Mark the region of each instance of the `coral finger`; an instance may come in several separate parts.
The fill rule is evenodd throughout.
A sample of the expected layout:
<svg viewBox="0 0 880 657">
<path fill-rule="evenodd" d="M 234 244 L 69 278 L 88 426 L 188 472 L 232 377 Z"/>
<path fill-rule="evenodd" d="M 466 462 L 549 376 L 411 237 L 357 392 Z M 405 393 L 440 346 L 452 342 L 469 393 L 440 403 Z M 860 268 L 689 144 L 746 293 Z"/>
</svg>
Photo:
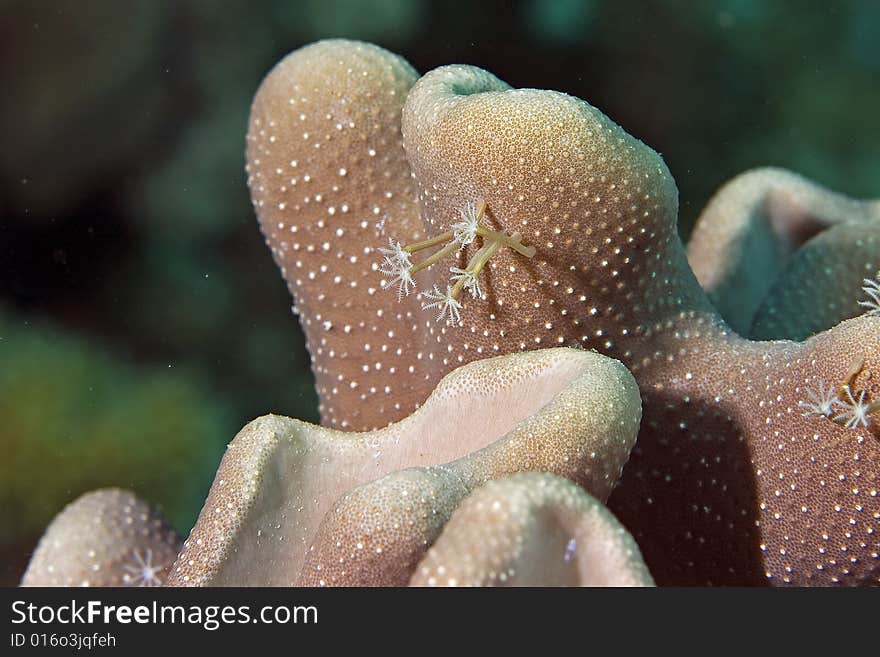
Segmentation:
<svg viewBox="0 0 880 657">
<path fill-rule="evenodd" d="M 490 482 L 470 495 L 455 512 L 440 536 L 417 568 L 411 580 L 412 586 L 653 586 L 653 581 L 634 540 L 626 530 L 598 500 L 567 480 L 544 473 L 526 473 Z"/>
<path fill-rule="evenodd" d="M 287 56 L 267 76 L 253 100 L 247 142 L 249 186 L 262 231 L 295 300 L 310 350 L 325 425 L 352 430 L 380 427 L 411 412 L 429 393 L 441 376 L 418 364 L 408 373 L 409 361 L 404 351 L 421 349 L 421 313 L 413 296 L 400 303 L 380 288 L 381 275 L 375 271 L 376 248 L 387 246 L 389 238 L 413 241 L 424 236 L 400 134 L 401 108 L 417 73 L 401 58 L 371 44 L 333 39 L 307 46 Z M 396 373 L 409 377 L 414 393 L 387 380 Z"/>
<path fill-rule="evenodd" d="M 22 586 L 160 586 L 166 578 L 180 546 L 180 538 L 159 513 L 130 492 L 118 489 L 103 489 L 83 495 L 67 506 L 51 523 L 37 546 L 22 580 Z"/>
<path fill-rule="evenodd" d="M 846 223 L 834 226 L 816 236 L 791 255 L 783 271 L 781 271 L 756 312 L 753 326 L 748 336 L 756 340 L 801 340 L 834 326 L 844 320 L 863 314 L 866 308 L 858 304 L 867 297 L 863 290 L 865 279 L 873 279 L 880 268 L 880 222 Z"/>
<path fill-rule="evenodd" d="M 832 226 L 845 222 L 880 221 L 880 201 L 858 201 L 833 192 L 799 175 L 782 169 L 760 168 L 741 173 L 719 189 L 698 218 L 688 244 L 688 260 L 698 279 L 726 321 L 741 335 L 747 335 L 755 319 L 756 311 L 785 267 L 789 256 L 809 239 Z"/>
</svg>

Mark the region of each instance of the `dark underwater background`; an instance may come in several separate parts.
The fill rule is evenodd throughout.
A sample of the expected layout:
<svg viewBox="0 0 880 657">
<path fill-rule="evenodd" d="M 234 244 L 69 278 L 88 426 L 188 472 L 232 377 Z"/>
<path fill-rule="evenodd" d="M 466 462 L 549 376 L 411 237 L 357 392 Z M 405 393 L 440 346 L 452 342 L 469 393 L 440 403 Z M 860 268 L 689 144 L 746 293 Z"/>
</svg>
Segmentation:
<svg viewBox="0 0 880 657">
<path fill-rule="evenodd" d="M 785 166 L 852 197 L 880 197 L 880 1 L 862 0 L 838 2 L 525 0 L 521 1 L 333 0 L 268 1 L 152 0 L 1 0 L 0 5 L 0 553 L 0 584 L 15 585 L 43 528 L 59 510 L 85 491 L 106 486 L 125 486 L 160 506 L 184 536 L 197 515 L 225 446 L 246 421 L 271 411 L 317 422 L 317 401 L 301 331 L 290 311 L 291 301 L 258 230 L 245 185 L 243 148 L 249 102 L 264 74 L 286 53 L 321 37 L 347 37 L 371 41 L 405 56 L 421 73 L 443 64 L 466 63 L 484 67 L 516 87 L 553 88 L 585 99 L 663 155 L 679 185 L 683 240 L 712 192 L 735 173 L 760 165 Z"/>
</svg>

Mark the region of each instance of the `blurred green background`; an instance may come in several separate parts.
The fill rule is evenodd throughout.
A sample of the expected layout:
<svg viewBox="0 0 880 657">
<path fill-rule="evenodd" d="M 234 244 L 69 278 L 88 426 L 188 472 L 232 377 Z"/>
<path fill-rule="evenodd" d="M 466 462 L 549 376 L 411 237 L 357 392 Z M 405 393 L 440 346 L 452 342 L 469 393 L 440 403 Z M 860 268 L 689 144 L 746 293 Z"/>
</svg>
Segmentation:
<svg viewBox="0 0 880 657">
<path fill-rule="evenodd" d="M 210 1 L 206 0 L 1 0 L 0 16 L 0 396 L 0 584 L 15 584 L 45 524 L 68 502 L 92 488 L 119 484 L 162 507 L 184 535 L 197 514 L 225 445 L 246 421 L 270 411 L 317 421 L 317 404 L 302 338 L 287 293 L 259 233 L 247 196 L 242 162 L 248 104 L 263 75 L 288 51 L 321 37 L 342 36 L 372 41 L 403 55 L 421 72 L 450 62 L 481 65 L 515 86 L 557 89 L 586 99 L 664 155 L 680 187 L 683 238 L 709 196 L 722 182 L 744 169 L 765 164 L 788 167 L 852 196 L 880 196 L 880 1 L 825 2 L 540 0 L 471 2 L 412 0 Z"/>
</svg>

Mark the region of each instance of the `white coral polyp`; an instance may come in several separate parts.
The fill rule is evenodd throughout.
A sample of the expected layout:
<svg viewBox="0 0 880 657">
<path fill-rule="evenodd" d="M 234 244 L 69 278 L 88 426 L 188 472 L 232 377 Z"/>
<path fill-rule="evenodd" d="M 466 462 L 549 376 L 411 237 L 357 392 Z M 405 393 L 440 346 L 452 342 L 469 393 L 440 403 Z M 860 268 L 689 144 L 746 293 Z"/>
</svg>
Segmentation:
<svg viewBox="0 0 880 657">
<path fill-rule="evenodd" d="M 458 211 L 462 220 L 452 225 L 454 241 L 460 244 L 461 249 L 472 243 L 476 238 L 479 219 L 477 206 L 472 201 Z"/>
<path fill-rule="evenodd" d="M 414 288 L 416 284 L 410 272 L 412 266 L 409 253 L 399 243 L 389 239 L 390 249 L 382 248 L 377 249 L 384 255 L 383 263 L 378 266 L 378 271 L 391 279 L 382 279 L 381 286 L 386 289 L 396 284 L 398 288 L 398 301 L 405 295 L 409 296 L 410 288 Z"/>
<path fill-rule="evenodd" d="M 865 391 L 861 391 L 858 399 L 855 399 L 849 387 L 845 385 L 845 389 L 849 402 L 840 402 L 846 410 L 834 417 L 834 421 L 843 422 L 845 427 L 854 429 L 860 426 L 867 428 L 871 422 L 868 416 L 871 410 L 871 405 L 865 402 Z"/>
<path fill-rule="evenodd" d="M 461 303 L 452 296 L 452 288 L 448 285 L 444 294 L 435 284 L 432 292 L 424 292 L 423 296 L 431 302 L 422 304 L 422 310 L 437 309 L 438 313 L 436 317 L 437 321 L 441 321 L 448 316 L 448 322 L 461 325 L 461 319 L 460 315 Z"/>
</svg>

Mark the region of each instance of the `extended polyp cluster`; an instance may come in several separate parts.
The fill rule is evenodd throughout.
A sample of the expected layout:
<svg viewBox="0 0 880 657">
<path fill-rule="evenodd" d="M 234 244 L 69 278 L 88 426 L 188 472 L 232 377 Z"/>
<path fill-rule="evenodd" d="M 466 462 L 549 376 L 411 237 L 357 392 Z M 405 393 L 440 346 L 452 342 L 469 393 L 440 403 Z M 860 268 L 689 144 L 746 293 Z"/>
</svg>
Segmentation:
<svg viewBox="0 0 880 657">
<path fill-rule="evenodd" d="M 384 257 L 383 262 L 376 267 L 379 272 L 388 277 L 382 281 L 382 287 L 386 289 L 396 285 L 398 290 L 398 301 L 409 294 L 411 289 L 416 287 L 414 275 L 473 243 L 479 236 L 483 244 L 468 261 L 466 268 L 450 267 L 452 276 L 444 292 L 435 284 L 432 291 L 422 292 L 424 310 L 437 310 L 436 320 L 461 325 L 460 309 L 462 304 L 458 299 L 464 289 L 474 298 L 486 299 L 479 282 L 479 275 L 487 263 L 501 248 L 506 246 L 529 258 L 534 256 L 536 248 L 522 245 L 521 234 L 517 232 L 511 234 L 495 231 L 480 223 L 487 210 L 486 202 L 480 198 L 459 210 L 461 220 L 451 226 L 451 230 L 430 239 L 404 246 L 389 237 L 389 248 L 378 248 Z M 442 244 L 442 248 L 421 262 L 413 264 L 410 259 L 412 254 Z"/>
</svg>

